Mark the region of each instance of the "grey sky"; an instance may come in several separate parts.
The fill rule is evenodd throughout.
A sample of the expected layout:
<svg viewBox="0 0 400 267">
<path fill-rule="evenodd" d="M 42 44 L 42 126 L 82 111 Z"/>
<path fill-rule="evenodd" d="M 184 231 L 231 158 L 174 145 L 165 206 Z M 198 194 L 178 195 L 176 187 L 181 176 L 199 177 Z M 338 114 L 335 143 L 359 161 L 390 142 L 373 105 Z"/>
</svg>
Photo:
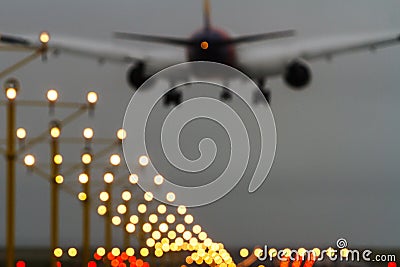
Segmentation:
<svg viewBox="0 0 400 267">
<path fill-rule="evenodd" d="M 273 102 L 272 107 L 277 125 L 278 139 L 276 159 L 266 183 L 254 194 L 247 194 L 248 180 L 244 180 L 227 196 L 214 204 L 192 211 L 213 239 L 232 245 L 267 244 L 271 246 L 305 246 L 334 245 L 338 237 L 345 237 L 351 246 L 400 246 L 399 181 L 400 121 L 399 90 L 400 46 L 381 50 L 376 53 L 365 52 L 336 58 L 331 63 L 319 62 L 312 64 L 314 77 L 312 85 L 303 92 L 290 91 L 279 79 L 271 80 Z M 0 31 L 12 33 L 37 33 L 43 30 L 65 35 L 109 40 L 114 30 L 180 36 L 187 36 L 201 25 L 201 1 L 174 0 L 168 1 L 106 1 L 102 0 L 70 1 L 32 1 L 6 0 L 1 3 Z M 321 36 L 333 34 L 400 29 L 400 3 L 394 0 L 380 1 L 353 0 L 327 1 L 308 0 L 296 1 L 226 1 L 212 1 L 212 19 L 214 24 L 238 34 L 254 33 L 291 28 L 297 29 L 300 37 Z M 23 87 L 20 99 L 41 99 L 49 87 L 57 87 L 64 101 L 82 101 L 87 90 L 97 90 L 101 97 L 94 121 L 83 120 L 66 130 L 65 136 L 79 135 L 82 128 L 87 125 L 95 128 L 97 136 L 108 137 L 121 125 L 123 114 L 131 92 L 124 80 L 127 66 L 108 64 L 100 67 L 95 61 L 62 55 L 43 65 L 39 60 L 15 73 L 21 80 Z M 48 245 L 49 184 L 34 175 L 26 175 L 26 170 L 21 167 L 18 171 L 17 232 L 17 245 Z M 80 244 L 80 212 L 78 202 L 63 193 L 61 200 L 61 242 L 63 246 Z M 24 110 L 19 113 L 18 125 L 26 127 L 33 134 L 47 126 L 47 110 Z M 93 244 L 102 244 L 102 222 L 93 214 Z M 5 196 L 0 202 L 0 246 L 4 246 L 5 232 Z M 22 56 L 1 52 L 0 67 L 4 68 Z M 0 160 L 0 195 L 5 195 L 4 160 Z M 0 110 L 0 139 L 5 136 L 5 117 L 3 106 Z M 80 150 L 65 147 L 71 160 L 79 156 Z M 35 151 L 40 155 L 45 155 L 44 151 Z"/>
</svg>

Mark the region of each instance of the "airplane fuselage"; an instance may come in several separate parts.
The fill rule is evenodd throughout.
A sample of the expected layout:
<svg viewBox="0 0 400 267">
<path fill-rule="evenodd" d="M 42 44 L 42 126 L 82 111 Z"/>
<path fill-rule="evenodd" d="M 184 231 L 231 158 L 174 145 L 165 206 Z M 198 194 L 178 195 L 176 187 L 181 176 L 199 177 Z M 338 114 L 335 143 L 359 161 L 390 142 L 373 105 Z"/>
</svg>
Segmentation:
<svg viewBox="0 0 400 267">
<path fill-rule="evenodd" d="M 200 29 L 193 34 L 190 39 L 194 45 L 187 47 L 187 53 L 188 61 L 209 61 L 216 62 L 232 66 L 236 66 L 236 56 L 234 44 L 222 45 L 221 46 L 221 42 L 225 42 L 231 39 L 228 33 L 220 29 L 213 27 Z"/>
</svg>

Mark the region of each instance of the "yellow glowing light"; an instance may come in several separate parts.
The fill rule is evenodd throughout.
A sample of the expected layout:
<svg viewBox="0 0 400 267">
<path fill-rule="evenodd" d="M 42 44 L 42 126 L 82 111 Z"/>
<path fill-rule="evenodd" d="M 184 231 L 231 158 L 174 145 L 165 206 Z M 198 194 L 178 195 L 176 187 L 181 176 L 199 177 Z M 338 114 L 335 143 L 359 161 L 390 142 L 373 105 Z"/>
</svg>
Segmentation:
<svg viewBox="0 0 400 267">
<path fill-rule="evenodd" d="M 119 248 L 116 247 L 112 249 L 111 252 L 114 257 L 116 257 L 120 255 L 120 253 L 121 253 Z"/>
<path fill-rule="evenodd" d="M 108 172 L 104 174 L 103 179 L 104 177 L 104 182 L 108 183 L 108 184 L 112 183 L 114 179 L 114 175 L 112 173 Z"/>
<path fill-rule="evenodd" d="M 57 175 L 55 178 L 55 182 L 58 184 L 62 184 L 64 180 L 63 176 L 61 175 Z"/>
<path fill-rule="evenodd" d="M 82 201 L 84 201 L 88 198 L 87 197 L 86 193 L 82 192 L 81 191 L 78 195 L 78 199 Z"/>
<path fill-rule="evenodd" d="M 157 257 L 161 257 L 163 255 L 163 251 L 160 249 L 156 249 L 155 252 L 155 256 Z"/>
<path fill-rule="evenodd" d="M 132 233 L 134 232 L 136 228 L 134 224 L 132 223 L 128 223 L 126 226 L 126 230 L 128 233 Z"/>
<path fill-rule="evenodd" d="M 133 248 L 130 247 L 126 249 L 126 252 L 127 256 L 128 256 L 130 257 L 134 255 L 135 251 Z"/>
<path fill-rule="evenodd" d="M 210 238 L 206 238 L 203 243 L 204 243 L 204 244 L 206 247 L 210 247 L 212 243 L 212 240 Z"/>
<path fill-rule="evenodd" d="M 167 232 L 169 233 L 167 235 L 170 240 L 171 238 L 171 240 L 176 238 L 176 232 L 172 230 Z"/>
<path fill-rule="evenodd" d="M 113 216 L 112 219 L 112 223 L 117 226 L 121 224 L 121 218 L 118 216 Z"/>
<path fill-rule="evenodd" d="M 35 157 L 31 154 L 29 154 L 24 157 L 24 162 L 26 166 L 31 167 L 35 164 Z"/>
<path fill-rule="evenodd" d="M 203 42 L 202 41 L 200 45 L 203 50 L 204 50 L 208 49 L 209 45 L 208 42 L 204 41 Z"/>
<path fill-rule="evenodd" d="M 152 227 L 150 223 L 147 223 L 143 224 L 142 228 L 145 233 L 149 233 L 152 229 Z"/>
<path fill-rule="evenodd" d="M 198 242 L 197 238 L 193 237 L 191 239 L 190 237 L 189 244 L 195 247 L 198 243 Z"/>
<path fill-rule="evenodd" d="M 161 233 L 160 232 L 156 230 L 157 231 L 153 231 L 152 234 L 152 238 L 156 240 L 159 240 L 161 237 Z"/>
<path fill-rule="evenodd" d="M 187 209 L 186 208 L 185 206 L 181 205 L 179 207 L 178 205 L 177 211 L 180 215 L 184 215 L 185 214 Z"/>
<path fill-rule="evenodd" d="M 76 257 L 77 255 L 77 249 L 75 248 L 69 248 L 68 251 L 68 255 L 71 257 Z"/>
<path fill-rule="evenodd" d="M 207 233 L 203 232 L 200 232 L 198 235 L 199 239 L 203 241 L 204 240 L 207 238 Z"/>
<path fill-rule="evenodd" d="M 139 204 L 137 209 L 139 213 L 143 213 L 142 214 L 146 212 L 147 210 L 147 208 L 145 204 Z"/>
<path fill-rule="evenodd" d="M 97 254 L 101 257 L 103 257 L 104 256 L 106 252 L 105 248 L 101 247 L 98 247 L 96 251 Z"/>
<path fill-rule="evenodd" d="M 168 224 L 166 223 L 161 223 L 159 226 L 159 228 L 160 232 L 165 233 L 168 231 Z"/>
<path fill-rule="evenodd" d="M 169 245 L 170 244 L 164 244 L 162 245 L 162 249 L 164 252 L 168 252 L 170 248 Z"/>
<path fill-rule="evenodd" d="M 90 164 L 92 160 L 92 156 L 88 153 L 84 153 L 81 157 L 82 163 L 86 165 Z"/>
<path fill-rule="evenodd" d="M 17 89 L 12 87 L 8 88 L 6 90 L 6 97 L 10 100 L 14 100 L 17 96 Z"/>
<path fill-rule="evenodd" d="M 124 191 L 123 193 L 122 191 L 121 197 L 124 201 L 128 201 L 130 200 L 132 195 L 131 194 L 129 191 Z"/>
<path fill-rule="evenodd" d="M 87 95 L 87 99 L 88 103 L 93 104 L 95 104 L 98 100 L 98 96 L 96 92 L 89 92 Z"/>
<path fill-rule="evenodd" d="M 52 127 L 50 130 L 50 134 L 52 138 L 57 138 L 61 135 L 61 131 L 59 127 Z"/>
<path fill-rule="evenodd" d="M 110 164 L 114 166 L 118 166 L 120 164 L 121 160 L 120 156 L 118 154 L 114 154 L 110 156 Z"/>
<path fill-rule="evenodd" d="M 54 89 L 50 89 L 49 91 L 48 89 L 46 96 L 48 101 L 51 102 L 56 102 L 58 99 L 58 92 Z"/>
<path fill-rule="evenodd" d="M 153 196 L 152 192 L 145 192 L 144 195 L 144 199 L 147 201 L 152 201 L 153 200 Z"/>
<path fill-rule="evenodd" d="M 85 173 L 81 173 L 78 178 L 78 179 L 81 184 L 86 184 L 89 180 L 89 176 Z"/>
<path fill-rule="evenodd" d="M 167 209 L 165 205 L 161 204 L 157 207 L 157 209 L 158 213 L 163 214 L 165 213 Z"/>
<path fill-rule="evenodd" d="M 191 232 L 189 231 L 185 231 L 182 236 L 185 240 L 189 240 L 192 236 Z"/>
<path fill-rule="evenodd" d="M 349 250 L 346 248 L 344 248 L 340 250 L 340 254 L 342 258 L 347 258 L 349 253 Z"/>
<path fill-rule="evenodd" d="M 168 192 L 170 193 L 167 193 L 166 197 L 167 201 L 171 202 L 175 201 L 176 197 L 174 193 L 172 192 Z"/>
<path fill-rule="evenodd" d="M 186 224 L 190 224 L 193 223 L 194 219 L 192 215 L 189 214 L 185 216 L 184 219 L 184 220 Z"/>
<path fill-rule="evenodd" d="M 137 184 L 138 180 L 139 179 L 137 174 L 131 174 L 129 177 L 129 182 L 132 184 Z"/>
<path fill-rule="evenodd" d="M 155 214 L 150 214 L 149 217 L 149 222 L 154 224 L 155 223 L 158 221 L 158 216 Z"/>
<path fill-rule="evenodd" d="M 100 205 L 97 210 L 98 214 L 102 216 L 106 214 L 107 213 L 107 209 L 106 206 L 102 205 Z"/>
<path fill-rule="evenodd" d="M 146 248 L 141 248 L 140 251 L 140 255 L 144 257 L 147 257 L 149 254 L 149 250 Z"/>
<path fill-rule="evenodd" d="M 178 246 L 182 246 L 184 242 L 183 238 L 181 237 L 177 237 L 179 238 L 176 238 L 175 242 Z"/>
<path fill-rule="evenodd" d="M 314 255 L 316 256 L 314 257 L 319 257 L 321 253 L 320 249 L 319 248 L 315 248 L 312 250 Z"/>
<path fill-rule="evenodd" d="M 63 159 L 62 155 L 58 154 L 56 155 L 55 155 L 53 159 L 54 163 L 58 165 L 62 164 L 63 160 Z"/>
<path fill-rule="evenodd" d="M 249 250 L 247 248 L 243 248 L 239 251 L 240 257 L 245 258 L 248 256 L 249 256 Z"/>
<path fill-rule="evenodd" d="M 60 248 L 55 248 L 53 252 L 54 256 L 58 258 L 62 257 L 63 253 L 63 250 Z"/>
<path fill-rule="evenodd" d="M 291 250 L 289 248 L 285 248 L 283 251 L 283 256 L 285 257 L 289 257 L 291 254 Z"/>
<path fill-rule="evenodd" d="M 127 208 L 124 204 L 120 204 L 119 206 L 118 204 L 117 211 L 119 214 L 125 214 L 127 212 Z"/>
<path fill-rule="evenodd" d="M 176 227 L 176 231 L 179 233 L 183 233 L 185 230 L 185 226 L 182 224 L 177 224 Z"/>
<path fill-rule="evenodd" d="M 91 128 L 85 128 L 82 133 L 83 137 L 86 139 L 92 139 L 94 135 L 94 130 Z"/>
<path fill-rule="evenodd" d="M 149 163 L 149 158 L 147 156 L 143 155 L 141 157 L 140 155 L 138 162 L 139 162 L 139 166 L 140 165 L 143 167 L 147 166 Z"/>
<path fill-rule="evenodd" d="M 162 238 L 161 243 L 164 244 L 169 244 L 169 239 L 167 238 Z"/>
<path fill-rule="evenodd" d="M 269 249 L 268 253 L 271 258 L 278 256 L 277 255 L 277 250 L 274 248 L 270 248 L 272 249 Z"/>
<path fill-rule="evenodd" d="M 254 255 L 257 257 L 261 257 L 263 254 L 263 250 L 260 248 L 256 248 L 254 251 Z"/>
<path fill-rule="evenodd" d="M 42 44 L 47 44 L 50 40 L 50 36 L 48 32 L 41 32 L 39 36 L 39 39 Z"/>
<path fill-rule="evenodd" d="M 334 257 L 335 254 L 335 250 L 331 247 L 329 247 L 326 251 L 326 255 L 329 257 Z"/>
<path fill-rule="evenodd" d="M 18 128 L 16 131 L 16 135 L 18 139 L 22 140 L 26 138 L 27 134 L 25 129 L 23 128 Z"/>
<path fill-rule="evenodd" d="M 304 256 L 306 252 L 306 249 L 304 248 L 300 248 L 297 250 L 297 254 L 301 257 L 305 257 Z"/>
<path fill-rule="evenodd" d="M 146 245 L 149 247 L 153 247 L 155 244 L 155 240 L 152 238 L 148 238 L 146 241 Z"/>
<path fill-rule="evenodd" d="M 163 184 L 164 179 L 163 176 L 158 174 L 159 175 L 154 176 L 154 182 L 156 185 L 160 185 Z"/>
<path fill-rule="evenodd" d="M 171 224 L 174 223 L 176 218 L 175 217 L 173 214 L 169 214 L 168 216 L 167 214 L 166 221 Z"/>
<path fill-rule="evenodd" d="M 125 130 L 123 129 L 119 129 L 117 132 L 117 138 L 120 140 L 124 140 L 126 138 L 127 134 Z"/>
<path fill-rule="evenodd" d="M 109 200 L 109 194 L 108 192 L 104 192 L 104 191 L 99 194 L 99 198 L 101 201 L 105 201 L 104 202 Z"/>
<path fill-rule="evenodd" d="M 139 221 L 139 217 L 136 215 L 131 215 L 130 218 L 130 222 L 134 224 L 137 224 Z"/>
<path fill-rule="evenodd" d="M 192 229 L 193 233 L 195 234 L 199 234 L 200 233 L 202 229 L 200 225 L 194 225 Z"/>
</svg>

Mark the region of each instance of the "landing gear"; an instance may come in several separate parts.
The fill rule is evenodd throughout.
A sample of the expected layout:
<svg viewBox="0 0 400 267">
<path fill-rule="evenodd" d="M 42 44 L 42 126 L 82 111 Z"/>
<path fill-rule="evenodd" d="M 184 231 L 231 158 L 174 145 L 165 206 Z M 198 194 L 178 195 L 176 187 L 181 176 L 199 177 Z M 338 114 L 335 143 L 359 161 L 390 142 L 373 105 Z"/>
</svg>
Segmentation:
<svg viewBox="0 0 400 267">
<path fill-rule="evenodd" d="M 254 103 L 258 103 L 260 101 L 261 97 L 264 97 L 268 103 L 269 104 L 271 104 L 271 90 L 267 87 L 265 87 L 265 79 L 259 79 L 258 82 L 258 86 L 260 90 L 261 91 L 256 91 L 254 94 Z"/>
<path fill-rule="evenodd" d="M 224 88 L 223 88 L 221 93 L 220 95 L 220 99 L 224 101 L 227 101 L 232 99 L 232 94 L 228 89 Z"/>
<path fill-rule="evenodd" d="M 178 106 L 182 101 L 182 92 L 178 91 L 177 89 L 174 89 L 170 91 L 163 97 L 163 102 L 165 106 L 169 106 L 171 104 L 175 104 L 173 105 Z"/>
</svg>

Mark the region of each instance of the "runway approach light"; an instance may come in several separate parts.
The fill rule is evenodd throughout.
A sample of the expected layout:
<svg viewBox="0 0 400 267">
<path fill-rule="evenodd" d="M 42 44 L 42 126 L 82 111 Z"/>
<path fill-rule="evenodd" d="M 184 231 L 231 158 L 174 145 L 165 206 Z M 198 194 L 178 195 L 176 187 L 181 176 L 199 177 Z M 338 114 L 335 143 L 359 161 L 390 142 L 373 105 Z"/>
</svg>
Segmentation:
<svg viewBox="0 0 400 267">
<path fill-rule="evenodd" d="M 96 92 L 89 92 L 87 95 L 87 99 L 88 103 L 93 105 L 97 103 L 96 102 L 98 101 L 98 96 Z"/>
<path fill-rule="evenodd" d="M 50 40 L 50 36 L 48 32 L 41 32 L 39 36 L 39 39 L 42 44 L 47 44 Z"/>
<path fill-rule="evenodd" d="M 46 96 L 48 101 L 53 103 L 57 101 L 58 97 L 58 93 L 55 89 L 52 89 L 48 90 L 48 91 Z"/>
<path fill-rule="evenodd" d="M 4 84 L 4 88 L 5 94 L 8 100 L 12 101 L 13 100 L 17 97 L 20 85 L 18 81 L 19 80 L 13 79 L 15 78 L 11 78 L 7 80 L 6 80 Z"/>
</svg>

